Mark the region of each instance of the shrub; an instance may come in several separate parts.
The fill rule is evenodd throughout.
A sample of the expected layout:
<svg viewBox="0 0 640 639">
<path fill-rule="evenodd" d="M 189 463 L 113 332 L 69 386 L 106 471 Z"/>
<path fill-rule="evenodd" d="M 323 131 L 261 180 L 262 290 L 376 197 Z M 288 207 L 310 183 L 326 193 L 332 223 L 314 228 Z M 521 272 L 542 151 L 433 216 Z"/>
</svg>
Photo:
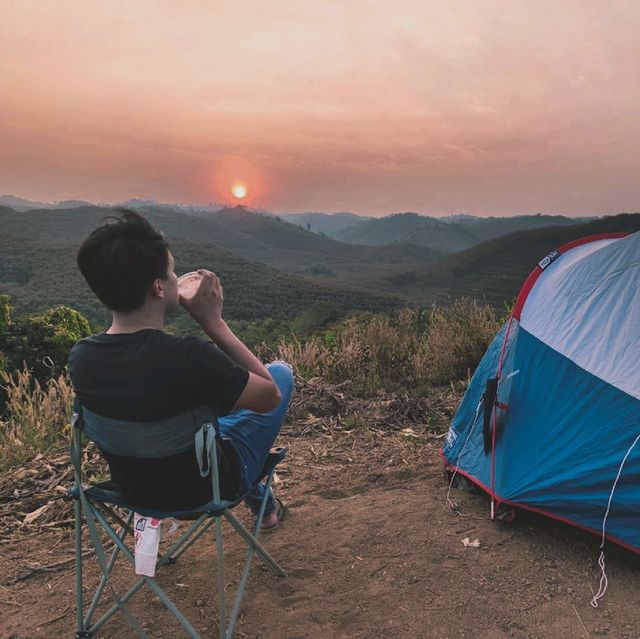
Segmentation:
<svg viewBox="0 0 640 639">
<path fill-rule="evenodd" d="M 25 365 L 32 371 L 35 378 L 41 383 L 60 375 L 65 368 L 71 347 L 80 339 L 91 334 L 91 329 L 87 320 L 78 312 L 68 307 L 59 306 L 39 315 L 23 318 L 13 321 L 11 317 L 11 308 L 5 300 L 0 299 L 0 350 L 4 355 L 5 362 L 4 367 L 7 372 L 22 369 Z"/>
<path fill-rule="evenodd" d="M 342 307 L 332 302 L 317 302 L 301 313 L 294 320 L 286 320 L 271 318 L 255 320 L 230 320 L 229 323 L 232 329 L 245 344 L 253 350 L 257 349 L 261 352 L 276 348 L 280 342 L 295 340 L 299 338 L 307 339 L 314 335 L 325 331 L 329 331 L 328 327 L 339 319 L 344 313 Z M 177 334 L 186 334 L 185 325 L 180 325 L 180 333 L 176 330 Z M 173 329 L 177 328 L 175 323 Z"/>
<path fill-rule="evenodd" d="M 0 333 L 7 330 L 8 327 L 11 323 L 12 311 L 11 298 L 7 295 L 0 295 Z"/>
<path fill-rule="evenodd" d="M 344 315 L 344 310 L 338 305 L 332 302 L 317 302 L 301 313 L 292 321 L 291 326 L 294 333 L 298 335 L 308 336 L 325 328 L 330 324 L 335 322 Z"/>
</svg>

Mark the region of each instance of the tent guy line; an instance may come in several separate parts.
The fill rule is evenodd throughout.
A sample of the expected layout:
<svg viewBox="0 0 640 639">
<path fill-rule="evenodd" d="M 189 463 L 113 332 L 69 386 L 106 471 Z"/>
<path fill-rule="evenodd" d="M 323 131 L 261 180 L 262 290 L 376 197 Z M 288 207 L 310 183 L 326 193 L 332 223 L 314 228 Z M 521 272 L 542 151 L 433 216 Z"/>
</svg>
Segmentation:
<svg viewBox="0 0 640 639">
<path fill-rule="evenodd" d="M 602 535 L 600 547 L 601 552 L 598 560 L 598 564 L 601 570 L 601 577 L 598 591 L 591 600 L 591 605 L 597 609 L 599 600 L 604 596 L 608 587 L 608 579 L 606 573 L 606 568 L 604 547 L 606 540 L 606 524 L 609 514 L 613 497 L 624 466 L 631 452 L 640 439 L 640 432 L 630 447 L 627 451 L 621 463 L 610 493 L 605 514 L 603 518 L 602 527 Z"/>
</svg>

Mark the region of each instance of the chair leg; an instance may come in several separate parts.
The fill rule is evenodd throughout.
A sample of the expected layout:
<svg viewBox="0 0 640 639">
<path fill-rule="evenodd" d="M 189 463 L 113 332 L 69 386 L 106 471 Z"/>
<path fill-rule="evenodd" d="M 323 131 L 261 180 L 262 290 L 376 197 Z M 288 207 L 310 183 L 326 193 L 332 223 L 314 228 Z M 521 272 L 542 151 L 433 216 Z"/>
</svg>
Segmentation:
<svg viewBox="0 0 640 639">
<path fill-rule="evenodd" d="M 249 546 L 245 563 L 238 586 L 233 608 L 230 618 L 227 633 L 227 639 L 231 639 L 239 613 L 249 575 L 254 553 L 260 547 L 258 541 L 259 536 L 268 498 L 270 493 L 270 489 L 273 476 L 273 470 L 269 475 L 265 487 L 265 492 L 256 521 L 256 526 L 252 541 Z M 265 549 L 262 558 L 269 563 L 269 559 L 273 564 L 272 568 L 277 568 L 276 573 L 282 576 L 287 576 L 284 572 L 270 556 Z M 238 522 L 241 527 L 243 525 Z"/>
<path fill-rule="evenodd" d="M 225 511 L 224 516 L 250 547 L 254 547 L 255 551 L 272 571 L 277 575 L 281 577 L 287 577 L 286 573 L 273 558 L 268 552 L 253 536 L 231 512 Z"/>
<path fill-rule="evenodd" d="M 120 610 L 119 603 L 120 603 L 125 604 L 143 587 L 145 583 L 144 579 L 140 579 L 120 598 L 118 603 L 114 603 L 99 619 L 92 624 L 91 628 L 91 632 L 97 634 L 98 630 L 117 612 Z"/>
<path fill-rule="evenodd" d="M 201 639 L 200 636 L 190 623 L 178 609 L 169 597 L 158 584 L 154 578 L 146 577 L 142 577 L 124 596 L 114 598 L 115 605 L 108 611 L 103 616 L 93 627 L 97 629 L 100 626 L 117 611 L 120 610 L 125 613 L 125 617 L 130 616 L 128 612 L 126 614 L 124 605 L 145 583 L 160 599 L 165 606 L 173 615 L 185 630 L 191 639 Z M 133 554 L 124 544 L 122 540 L 111 528 L 101 512 L 95 510 L 95 517 L 97 521 L 131 564 L 135 564 L 135 559 Z M 141 628 L 143 634 L 139 636 L 148 637 Z"/>
<path fill-rule="evenodd" d="M 120 552 L 120 547 L 115 544 L 111 557 L 107 566 L 107 573 L 103 574 L 93 599 L 84 621 L 84 627 L 90 627 L 92 617 L 101 598 L 118 556 Z M 132 530 L 130 525 L 133 518 L 133 512 L 130 512 L 127 518 L 126 522 L 118 518 L 118 521 L 122 521 L 122 529 L 118 536 L 123 542 L 128 532 Z"/>
<path fill-rule="evenodd" d="M 214 522 L 210 519 L 204 523 L 205 518 L 206 520 L 208 515 L 204 514 L 193 522 L 185 532 L 181 534 L 179 538 L 158 558 L 157 567 L 160 567 L 166 564 L 172 563 L 181 556 L 207 529 Z"/>
<path fill-rule="evenodd" d="M 215 533 L 217 557 L 217 584 L 218 598 L 219 620 L 219 631 L 220 639 L 225 639 L 226 635 L 226 614 L 225 591 L 224 556 L 222 525 L 221 516 L 214 517 L 215 523 Z"/>
<path fill-rule="evenodd" d="M 80 502 L 77 498 L 74 502 L 75 522 L 75 558 L 76 580 L 76 637 L 81 638 L 85 631 L 83 605 L 84 600 L 83 591 L 82 539 L 82 511 Z"/>
<path fill-rule="evenodd" d="M 122 527 L 125 528 L 128 534 L 134 535 L 133 529 L 131 525 L 132 518 L 128 515 L 126 520 L 119 516 L 114 510 L 102 502 L 99 507 L 109 516 Z M 131 513 L 131 511 L 128 512 Z"/>
<path fill-rule="evenodd" d="M 104 530 L 114 543 L 128 558 L 132 557 L 131 553 L 120 538 L 111 527 L 101 512 L 91 504 L 81 492 L 81 498 L 83 507 L 87 520 L 90 535 L 95 552 L 97 560 L 103 575 L 107 577 L 106 582 L 106 586 L 117 608 L 123 615 L 129 624 L 141 639 L 148 639 L 148 636 L 138 621 L 128 610 L 123 600 L 118 594 L 108 579 L 107 563 L 103 546 L 95 523 L 99 523 Z"/>
</svg>

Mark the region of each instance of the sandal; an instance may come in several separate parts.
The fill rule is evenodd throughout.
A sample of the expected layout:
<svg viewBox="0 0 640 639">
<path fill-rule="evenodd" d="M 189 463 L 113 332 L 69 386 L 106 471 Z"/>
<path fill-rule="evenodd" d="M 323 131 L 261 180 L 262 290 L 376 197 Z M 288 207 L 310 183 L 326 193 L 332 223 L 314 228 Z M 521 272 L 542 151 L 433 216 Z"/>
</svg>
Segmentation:
<svg viewBox="0 0 640 639">
<path fill-rule="evenodd" d="M 276 522 L 270 526 L 266 526 L 262 525 L 259 530 L 263 533 L 269 533 L 275 530 L 283 519 L 288 510 L 285 504 L 278 498 L 274 497 L 276 504 L 277 515 Z"/>
</svg>

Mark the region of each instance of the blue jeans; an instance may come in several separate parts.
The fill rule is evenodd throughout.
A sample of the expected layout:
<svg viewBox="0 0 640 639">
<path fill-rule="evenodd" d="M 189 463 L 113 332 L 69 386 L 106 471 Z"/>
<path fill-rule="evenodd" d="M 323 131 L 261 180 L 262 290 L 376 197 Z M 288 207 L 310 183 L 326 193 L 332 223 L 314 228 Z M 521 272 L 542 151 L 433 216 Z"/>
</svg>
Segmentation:
<svg viewBox="0 0 640 639">
<path fill-rule="evenodd" d="M 263 468 L 270 450 L 282 426 L 294 386 L 293 373 L 289 366 L 283 362 L 276 361 L 266 366 L 280 391 L 282 397 L 278 406 L 270 412 L 263 414 L 244 409 L 239 409 L 218 420 L 221 433 L 232 440 L 241 461 L 242 493 L 254 482 Z M 245 498 L 245 502 L 254 514 L 258 514 L 265 491 L 265 485 L 260 482 Z M 265 508 L 265 515 L 273 512 L 276 506 L 271 490 Z"/>
</svg>

